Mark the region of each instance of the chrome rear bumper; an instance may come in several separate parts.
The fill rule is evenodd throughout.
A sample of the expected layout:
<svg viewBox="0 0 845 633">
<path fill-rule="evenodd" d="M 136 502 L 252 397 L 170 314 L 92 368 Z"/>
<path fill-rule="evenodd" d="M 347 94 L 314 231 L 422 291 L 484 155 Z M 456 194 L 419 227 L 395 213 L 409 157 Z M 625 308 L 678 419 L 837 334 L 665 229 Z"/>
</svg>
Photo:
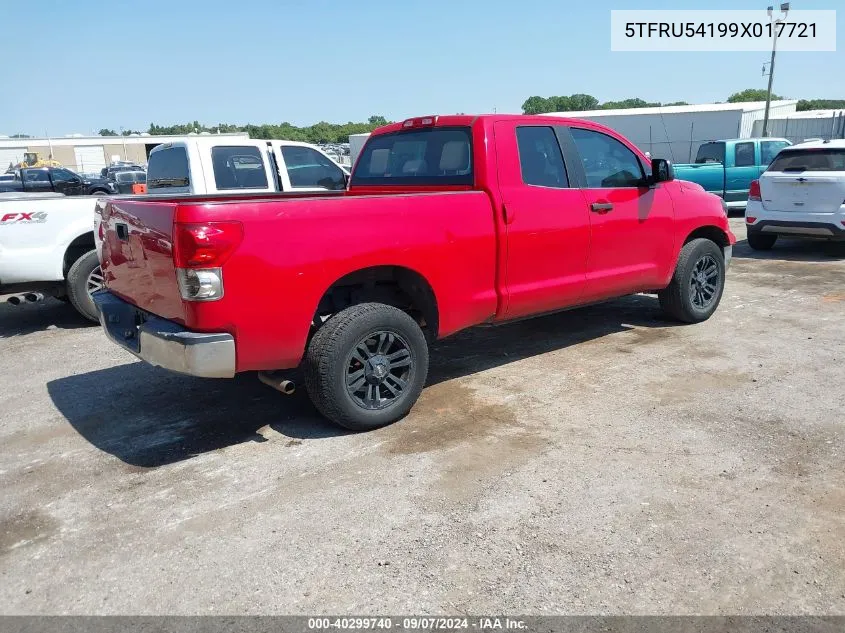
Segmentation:
<svg viewBox="0 0 845 633">
<path fill-rule="evenodd" d="M 107 336 L 115 343 L 148 363 L 179 373 L 208 378 L 229 378 L 235 375 L 236 365 L 235 342 L 233 336 L 227 333 L 199 333 L 190 331 L 175 323 L 150 314 L 106 291 L 101 291 L 92 295 L 99 314 L 100 322 Z"/>
</svg>

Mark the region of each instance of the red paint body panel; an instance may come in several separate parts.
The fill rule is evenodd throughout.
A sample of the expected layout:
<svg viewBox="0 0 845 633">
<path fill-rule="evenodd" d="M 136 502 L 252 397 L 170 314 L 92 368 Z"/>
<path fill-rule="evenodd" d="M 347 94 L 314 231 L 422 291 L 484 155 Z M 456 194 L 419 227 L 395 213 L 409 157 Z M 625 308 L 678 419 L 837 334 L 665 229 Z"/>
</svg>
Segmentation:
<svg viewBox="0 0 845 633">
<path fill-rule="evenodd" d="M 588 289 L 585 299 L 592 301 L 625 294 L 648 288 L 657 288 L 667 285 L 663 281 L 674 269 L 674 208 L 666 187 L 644 188 L 583 189 L 588 206 L 594 203 L 612 203 L 614 209 L 607 214 L 590 213 L 590 252 L 587 269 Z"/>
<path fill-rule="evenodd" d="M 102 263 L 108 289 L 145 310 L 199 332 L 228 332 L 236 339 L 237 371 L 296 367 L 301 360 L 318 303 L 328 289 L 345 275 L 373 266 L 398 266 L 413 270 L 429 281 L 437 302 L 440 337 L 483 322 L 506 320 L 561 309 L 595 300 L 666 286 L 671 277 L 679 251 L 688 234 L 703 226 L 717 227 L 734 243 L 719 199 L 688 183 L 668 182 L 649 189 L 553 189 L 523 185 L 514 128 L 519 124 L 560 125 L 572 124 L 592 128 L 620 139 L 647 162 L 643 154 L 618 135 L 598 124 L 555 117 L 475 116 L 438 116 L 436 126 L 472 126 L 474 187 L 354 187 L 342 194 L 149 198 L 110 201 L 102 215 L 105 226 Z M 185 302 L 180 297 L 173 260 L 173 223 L 200 223 L 209 221 L 237 221 L 243 224 L 243 241 L 223 266 L 224 297 L 214 302 Z M 615 211 L 604 216 L 589 212 L 591 201 L 612 201 Z M 375 131 L 374 136 L 403 128 L 399 122 Z M 121 239 L 117 223 L 127 227 Z"/>
<path fill-rule="evenodd" d="M 552 311 L 566 305 L 576 305 L 582 302 L 587 286 L 586 269 L 590 243 L 590 219 L 582 190 L 575 188 L 565 189 L 524 185 L 522 178 L 515 130 L 517 121 L 500 121 L 495 124 L 495 144 L 499 158 L 497 165 L 498 186 L 504 208 L 501 214 L 505 221 L 507 256 L 503 266 L 505 277 L 502 290 L 507 296 L 507 306 L 497 317 L 504 320 Z"/>
<path fill-rule="evenodd" d="M 172 226 L 177 204 L 172 202 L 125 202 L 115 200 L 106 207 L 109 212 L 102 250 L 102 268 L 105 280 L 110 291 L 144 309 L 164 318 L 185 324 L 185 306 L 179 294 L 172 256 Z M 115 228 L 119 223 L 127 226 L 128 238 L 124 240 L 119 237 Z"/>
</svg>

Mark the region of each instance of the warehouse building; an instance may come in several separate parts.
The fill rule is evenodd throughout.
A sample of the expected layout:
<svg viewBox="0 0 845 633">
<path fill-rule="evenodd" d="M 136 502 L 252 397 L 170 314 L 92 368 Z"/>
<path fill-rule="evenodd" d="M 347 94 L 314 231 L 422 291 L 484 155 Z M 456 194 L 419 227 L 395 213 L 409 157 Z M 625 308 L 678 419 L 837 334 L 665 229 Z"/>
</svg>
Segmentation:
<svg viewBox="0 0 845 633">
<path fill-rule="evenodd" d="M 764 118 L 765 102 L 707 104 L 553 113 L 553 116 L 582 118 L 600 123 L 615 130 L 628 138 L 642 150 L 649 152 L 653 157 L 666 158 L 676 163 L 688 163 L 693 161 L 699 146 L 704 142 L 721 139 L 736 138 L 748 138 L 753 137 L 755 122 Z M 795 114 L 797 100 L 771 101 L 770 119 L 787 117 Z M 770 131 L 769 136 L 776 136 Z"/>
<path fill-rule="evenodd" d="M 155 136 L 145 134 L 139 135 L 106 137 L 98 136 L 73 136 L 54 138 L 0 138 L 0 173 L 5 172 L 10 165 L 14 165 L 24 160 L 24 154 L 34 152 L 44 159 L 52 158 L 68 168 L 81 174 L 98 175 L 102 168 L 113 162 L 120 161 L 128 161 L 145 165 L 151 150 L 159 144 L 184 140 L 191 135 Z M 242 132 L 223 135 L 248 138 L 248 133 Z"/>
<path fill-rule="evenodd" d="M 798 143 L 811 138 L 826 140 L 845 139 L 845 110 L 810 110 L 770 118 L 768 129 L 769 136 L 786 138 L 794 143 Z M 760 135 L 762 131 L 762 121 L 755 121 L 752 134 Z"/>
</svg>

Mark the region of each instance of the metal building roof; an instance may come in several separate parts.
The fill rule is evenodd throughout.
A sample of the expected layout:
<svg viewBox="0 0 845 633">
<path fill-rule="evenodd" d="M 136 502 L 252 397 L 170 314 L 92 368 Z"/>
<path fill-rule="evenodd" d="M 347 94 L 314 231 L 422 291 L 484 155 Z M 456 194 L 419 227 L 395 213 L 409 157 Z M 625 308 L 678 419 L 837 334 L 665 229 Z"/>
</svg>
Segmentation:
<svg viewBox="0 0 845 633">
<path fill-rule="evenodd" d="M 632 115 L 658 114 L 660 115 L 686 113 L 729 111 L 751 112 L 749 111 L 765 110 L 765 101 L 757 101 L 755 102 L 725 103 L 649 107 L 612 109 L 600 109 L 584 111 L 548 113 L 552 116 L 573 117 Z M 798 100 L 778 100 L 771 102 L 770 107 L 774 108 L 797 105 Z"/>
</svg>

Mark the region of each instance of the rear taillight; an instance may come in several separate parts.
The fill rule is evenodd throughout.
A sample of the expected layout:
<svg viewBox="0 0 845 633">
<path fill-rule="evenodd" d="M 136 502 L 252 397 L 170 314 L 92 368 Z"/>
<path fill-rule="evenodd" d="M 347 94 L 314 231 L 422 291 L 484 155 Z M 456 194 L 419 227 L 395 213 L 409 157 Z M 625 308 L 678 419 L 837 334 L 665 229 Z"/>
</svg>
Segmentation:
<svg viewBox="0 0 845 633">
<path fill-rule="evenodd" d="M 752 216 L 748 216 L 745 218 L 746 222 L 746 223 L 751 224 L 755 223 L 757 220 L 757 218 Z"/>
<path fill-rule="evenodd" d="M 190 223 L 176 223 L 174 231 L 174 262 L 177 269 L 177 277 L 180 293 L 183 299 L 189 301 L 213 301 L 222 298 L 224 293 L 222 266 L 239 246 L 243 238 L 243 228 L 241 222 L 228 221 L 224 222 Z"/>
<path fill-rule="evenodd" d="M 104 241 L 105 234 L 104 225 L 102 221 L 101 220 L 98 224 L 98 237 L 100 241 Z"/>
<path fill-rule="evenodd" d="M 750 184 L 748 200 L 761 201 L 761 194 L 760 185 L 758 180 L 753 180 Z"/>
<path fill-rule="evenodd" d="M 177 268 L 217 268 L 222 266 L 239 246 L 243 238 L 243 228 L 241 222 L 228 221 L 224 222 L 190 223 L 179 223 L 175 224 L 174 247 L 174 261 Z"/>
</svg>

